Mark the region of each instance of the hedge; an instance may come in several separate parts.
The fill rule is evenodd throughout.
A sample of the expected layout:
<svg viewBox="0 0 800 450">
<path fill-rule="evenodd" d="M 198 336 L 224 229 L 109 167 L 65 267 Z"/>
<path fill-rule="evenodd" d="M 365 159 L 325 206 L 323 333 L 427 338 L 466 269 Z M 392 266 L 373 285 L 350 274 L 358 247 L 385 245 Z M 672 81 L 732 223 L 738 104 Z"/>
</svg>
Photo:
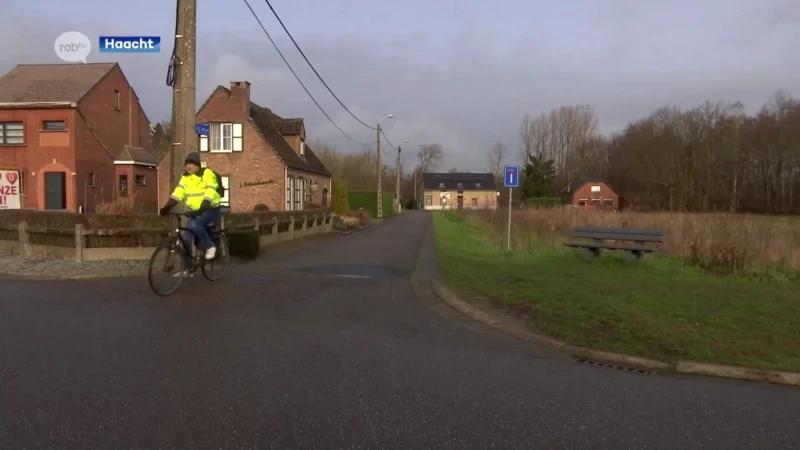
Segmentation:
<svg viewBox="0 0 800 450">
<path fill-rule="evenodd" d="M 377 217 L 377 191 L 371 191 L 359 190 L 357 191 L 350 191 L 348 197 L 349 203 L 351 210 L 362 208 L 369 212 L 372 217 Z M 390 193 L 384 192 L 382 198 L 383 216 L 385 217 L 394 213 L 393 208 L 394 194 Z"/>
<path fill-rule="evenodd" d="M 346 214 L 350 209 L 348 198 L 348 189 L 345 181 L 340 179 L 333 179 L 332 181 L 331 208 L 332 212 L 342 215 Z"/>
<path fill-rule="evenodd" d="M 525 203 L 531 206 L 543 208 L 550 208 L 560 206 L 562 205 L 562 199 L 559 197 L 535 197 L 526 200 Z"/>
</svg>

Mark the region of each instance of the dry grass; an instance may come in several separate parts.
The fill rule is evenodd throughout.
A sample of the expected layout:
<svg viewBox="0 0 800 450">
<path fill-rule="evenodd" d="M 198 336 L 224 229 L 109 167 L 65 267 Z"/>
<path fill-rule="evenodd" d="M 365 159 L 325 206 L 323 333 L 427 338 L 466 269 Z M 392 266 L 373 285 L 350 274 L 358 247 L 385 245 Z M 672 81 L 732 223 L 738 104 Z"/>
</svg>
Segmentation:
<svg viewBox="0 0 800 450">
<path fill-rule="evenodd" d="M 664 229 L 667 234 L 662 249 L 665 255 L 687 260 L 711 272 L 725 274 L 741 271 L 761 271 L 779 268 L 795 272 L 800 271 L 800 218 L 788 216 L 772 216 L 725 214 L 675 213 L 642 213 L 630 212 L 614 213 L 575 209 L 554 208 L 534 210 L 512 210 L 512 245 L 517 250 L 525 251 L 538 248 L 565 249 L 562 245 L 572 228 L 583 225 Z M 505 241 L 508 209 L 503 210 L 475 212 L 476 216 L 492 225 L 498 245 L 503 245 Z"/>
<path fill-rule="evenodd" d="M 135 212 L 136 198 L 135 194 L 127 197 L 118 197 L 110 202 L 104 202 L 96 205 L 95 210 L 96 214 L 115 215 L 133 215 Z"/>
</svg>

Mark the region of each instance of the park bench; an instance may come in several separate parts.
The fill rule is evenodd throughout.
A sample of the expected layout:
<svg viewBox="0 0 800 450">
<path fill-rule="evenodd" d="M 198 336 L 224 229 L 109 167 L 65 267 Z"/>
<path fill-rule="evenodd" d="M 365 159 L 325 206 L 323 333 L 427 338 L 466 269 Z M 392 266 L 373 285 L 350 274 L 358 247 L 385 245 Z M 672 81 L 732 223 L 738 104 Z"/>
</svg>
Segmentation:
<svg viewBox="0 0 800 450">
<path fill-rule="evenodd" d="M 661 251 L 657 248 L 652 246 L 646 246 L 645 243 L 663 244 L 666 232 L 662 230 L 652 229 L 620 228 L 584 226 L 574 228 L 572 232 L 572 238 L 590 239 L 592 242 L 566 242 L 564 246 L 584 249 L 584 258 L 589 259 L 600 256 L 602 249 L 626 251 L 628 259 L 642 259 L 648 253 Z"/>
</svg>

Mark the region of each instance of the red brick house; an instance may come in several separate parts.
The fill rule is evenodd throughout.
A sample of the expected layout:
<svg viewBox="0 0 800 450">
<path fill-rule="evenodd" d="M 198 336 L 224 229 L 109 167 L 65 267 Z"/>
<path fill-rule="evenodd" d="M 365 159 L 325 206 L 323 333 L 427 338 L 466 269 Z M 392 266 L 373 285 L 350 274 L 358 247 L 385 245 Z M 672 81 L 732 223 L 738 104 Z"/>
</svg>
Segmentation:
<svg viewBox="0 0 800 450">
<path fill-rule="evenodd" d="M 250 83 L 246 81 L 232 82 L 230 89 L 219 85 L 200 108 L 197 114 L 197 122 L 210 124 L 210 136 L 199 136 L 199 148 L 203 163 L 214 169 L 222 178 L 227 191 L 222 203 L 235 212 L 253 211 L 256 207 L 273 211 L 300 210 L 330 205 L 331 174 L 306 143 L 306 134 L 303 119 L 297 118 L 284 119 L 267 108 L 250 101 Z M 167 154 L 160 163 L 160 203 L 165 203 L 173 187 L 169 185 L 169 172 L 170 158 Z"/>
<path fill-rule="evenodd" d="M 98 204 L 111 201 L 118 196 L 135 196 L 137 212 L 155 212 L 157 196 L 157 181 L 156 162 L 148 150 L 150 145 L 150 124 L 133 89 L 117 63 L 95 63 L 91 64 L 52 64 L 18 65 L 0 79 L 0 169 L 19 171 L 22 191 L 21 208 L 28 209 L 66 210 L 92 212 Z"/>
<path fill-rule="evenodd" d="M 559 195 L 562 199 L 563 205 L 570 205 L 590 209 L 590 208 L 619 210 L 619 198 L 617 194 L 605 180 L 598 178 L 591 178 L 576 181 L 560 191 Z"/>
</svg>

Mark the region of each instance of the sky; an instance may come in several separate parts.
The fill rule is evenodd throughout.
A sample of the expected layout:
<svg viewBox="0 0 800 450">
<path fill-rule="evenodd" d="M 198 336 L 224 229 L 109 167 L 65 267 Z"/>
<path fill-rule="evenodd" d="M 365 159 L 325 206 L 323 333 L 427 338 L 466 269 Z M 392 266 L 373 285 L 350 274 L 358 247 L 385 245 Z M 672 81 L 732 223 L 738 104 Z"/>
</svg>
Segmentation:
<svg viewBox="0 0 800 450">
<path fill-rule="evenodd" d="M 611 133 L 663 106 L 694 107 L 706 101 L 742 101 L 753 114 L 780 88 L 800 98 L 800 0 L 673 0 L 666 2 L 619 0 L 522 1 L 428 0 L 381 2 L 361 0 L 269 0 L 308 58 L 343 103 L 364 122 L 371 124 L 390 113 L 395 117 L 381 122 L 391 143 L 404 145 L 403 160 L 409 162 L 420 144 L 439 143 L 445 150 L 445 168 L 487 171 L 487 154 L 494 144 L 501 141 L 515 158 L 520 147 L 518 129 L 523 116 L 544 113 L 563 105 L 590 104 L 596 109 L 601 131 Z M 174 34 L 175 4 L 164 0 L 140 0 L 133 2 L 86 0 L 5 0 L 0 25 L 0 72 L 4 73 L 21 63 L 60 63 L 52 45 L 61 32 L 78 31 L 87 35 L 96 47 L 99 35 L 161 35 L 162 49 L 160 54 L 100 54 L 94 49 L 87 62 L 118 61 L 136 91 L 151 122 L 170 119 L 172 90 L 164 83 Z M 342 136 L 320 112 L 284 64 L 242 0 L 197 0 L 197 101 L 198 107 L 217 85 L 243 80 L 251 82 L 251 100 L 285 117 L 304 117 L 309 138 L 326 141 L 345 151 L 361 151 L 363 147 Z M 263 0 L 248 0 L 304 84 L 334 121 L 355 140 L 368 143 L 375 141 L 375 132 L 356 122 L 332 97 L 303 60 Z"/>
</svg>

